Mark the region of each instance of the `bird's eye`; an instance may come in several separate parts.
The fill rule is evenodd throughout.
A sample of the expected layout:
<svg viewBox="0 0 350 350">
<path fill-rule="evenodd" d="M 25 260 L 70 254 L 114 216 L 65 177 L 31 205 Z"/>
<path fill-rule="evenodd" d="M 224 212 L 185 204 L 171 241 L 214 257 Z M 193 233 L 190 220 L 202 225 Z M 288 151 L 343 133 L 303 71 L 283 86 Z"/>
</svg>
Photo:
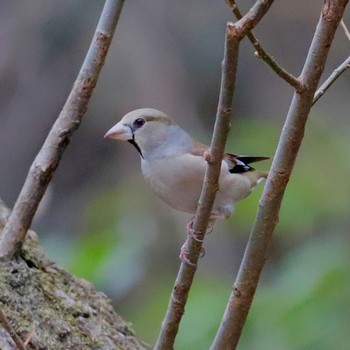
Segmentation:
<svg viewBox="0 0 350 350">
<path fill-rule="evenodd" d="M 133 124 L 136 128 L 140 128 L 141 127 L 145 124 L 145 120 L 143 118 L 139 118 L 135 120 Z"/>
</svg>

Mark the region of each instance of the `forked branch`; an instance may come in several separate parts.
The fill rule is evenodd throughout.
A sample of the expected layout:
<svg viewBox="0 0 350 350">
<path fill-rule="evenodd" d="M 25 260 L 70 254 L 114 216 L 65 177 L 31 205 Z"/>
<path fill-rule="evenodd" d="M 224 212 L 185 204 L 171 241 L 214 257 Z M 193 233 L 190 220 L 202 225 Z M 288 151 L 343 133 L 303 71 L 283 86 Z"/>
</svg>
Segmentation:
<svg viewBox="0 0 350 350">
<path fill-rule="evenodd" d="M 344 72 L 350 68 L 350 56 L 338 67 L 337 67 L 316 92 L 314 97 L 313 104 L 314 105 L 325 93 L 333 84 Z M 340 22 L 340 24 L 344 31 L 346 37 L 350 42 L 350 33 L 342 18 Z"/>
<path fill-rule="evenodd" d="M 316 92 L 313 101 L 313 105 L 318 101 L 333 84 L 344 72 L 350 68 L 350 56 L 338 67 L 337 67 Z"/>
<path fill-rule="evenodd" d="M 235 349 L 238 343 L 249 310 L 251 306 L 263 266 L 267 257 L 267 253 L 274 229 L 278 221 L 279 212 L 284 193 L 302 141 L 306 122 L 313 103 L 313 98 L 321 77 L 329 51 L 334 38 L 335 32 L 343 15 L 348 0 L 325 0 L 321 16 L 315 32 L 301 76 L 301 80 L 309 87 L 300 93 L 295 91 L 280 138 L 277 149 L 262 197 L 255 221 L 235 283 L 220 326 L 210 350 Z"/>
<path fill-rule="evenodd" d="M 186 303 L 196 270 L 197 263 L 201 252 L 202 244 L 199 240 L 203 240 L 208 224 L 217 189 L 222 159 L 227 136 L 230 124 L 231 108 L 235 84 L 237 65 L 239 44 L 245 35 L 248 29 L 253 28 L 260 20 L 268 10 L 274 0 L 259 0 L 242 19 L 234 24 L 228 23 L 226 31 L 224 56 L 219 101 L 213 135 L 207 158 L 209 160 L 207 166 L 203 187 L 193 225 L 193 229 L 198 239 L 196 240 L 189 238 L 187 242 L 188 258 L 190 263 L 186 262 L 182 262 L 179 270 L 162 325 L 160 334 L 153 350 L 164 350 L 173 349 L 175 340 L 182 317 L 184 313 Z"/>
<path fill-rule="evenodd" d="M 279 65 L 275 59 L 271 55 L 267 53 L 252 32 L 251 30 L 247 31 L 247 36 L 250 41 L 255 49 L 255 55 L 267 63 L 275 73 L 293 87 L 299 92 L 303 90 L 304 86 L 301 80 L 295 77 Z M 232 12 L 238 20 L 242 18 L 242 14 L 240 10 L 237 5 L 235 0 L 226 0 L 226 2 L 230 8 Z"/>
</svg>

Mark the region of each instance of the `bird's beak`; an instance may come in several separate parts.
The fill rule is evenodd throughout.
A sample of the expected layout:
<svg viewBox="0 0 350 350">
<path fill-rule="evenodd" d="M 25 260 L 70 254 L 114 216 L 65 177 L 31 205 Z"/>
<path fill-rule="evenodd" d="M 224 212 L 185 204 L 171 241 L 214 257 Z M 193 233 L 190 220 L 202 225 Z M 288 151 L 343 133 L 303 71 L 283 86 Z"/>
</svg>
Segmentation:
<svg viewBox="0 0 350 350">
<path fill-rule="evenodd" d="M 104 136 L 104 138 L 111 138 L 120 140 L 125 141 L 132 140 L 133 136 L 131 128 L 127 125 L 125 125 L 120 121 L 110 129 L 107 132 Z"/>
</svg>

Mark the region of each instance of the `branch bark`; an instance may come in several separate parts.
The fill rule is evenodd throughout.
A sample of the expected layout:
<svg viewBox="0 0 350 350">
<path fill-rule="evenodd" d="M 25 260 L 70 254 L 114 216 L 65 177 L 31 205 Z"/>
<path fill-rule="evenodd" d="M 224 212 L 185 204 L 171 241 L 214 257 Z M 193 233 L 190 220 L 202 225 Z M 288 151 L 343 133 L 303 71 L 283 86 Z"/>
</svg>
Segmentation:
<svg viewBox="0 0 350 350">
<path fill-rule="evenodd" d="M 267 257 L 267 253 L 274 229 L 277 223 L 281 202 L 303 138 L 305 126 L 312 104 L 315 91 L 320 80 L 334 35 L 349 0 L 339 0 L 335 1 L 325 0 L 323 6 L 322 13 L 313 38 L 303 70 L 300 77 L 308 89 L 299 93 L 295 91 L 291 104 L 282 132 L 266 185 L 260 201 L 258 212 L 235 283 L 220 326 L 210 350 L 218 350 L 235 349 L 237 345 L 250 308 L 265 261 Z"/>
<path fill-rule="evenodd" d="M 101 70 L 103 65 L 120 16 L 121 11 L 125 0 L 106 0 L 101 16 L 87 54 L 70 94 L 63 108 L 42 147 L 32 164 L 22 189 L 6 225 L 0 243 L 0 259 L 10 259 L 22 246 L 25 236 L 47 187 L 53 176 L 63 154 L 70 141 L 73 132 L 78 128 L 87 109 L 88 103 L 96 85 Z"/>
<path fill-rule="evenodd" d="M 198 207 L 193 225 L 193 230 L 198 240 L 188 238 L 185 244 L 187 244 L 187 255 L 189 262 L 182 262 L 178 274 L 172 293 L 164 320 L 162 324 L 160 335 L 153 350 L 169 349 L 173 349 L 175 339 L 182 316 L 183 316 L 188 295 L 197 267 L 198 260 L 202 247 L 204 237 L 208 224 L 211 212 L 218 186 L 218 182 L 225 143 L 229 129 L 229 124 L 234 86 L 235 86 L 235 81 L 239 41 L 235 35 L 233 24 L 229 22 L 227 25 L 225 43 L 224 58 L 223 63 L 220 95 L 216 121 L 211 145 L 208 152 L 210 160 L 208 164 L 205 176 L 203 189 L 199 201 Z"/>
<path fill-rule="evenodd" d="M 247 36 L 249 40 L 252 44 L 256 51 L 255 56 L 261 59 L 268 64 L 273 71 L 284 80 L 299 92 L 305 88 L 301 80 L 295 77 L 279 65 L 275 59 L 269 54 L 265 50 L 251 31 L 247 31 Z M 242 18 L 242 14 L 237 5 L 235 0 L 226 0 L 226 2 L 230 8 L 232 12 L 238 20 Z"/>
<path fill-rule="evenodd" d="M 218 186 L 221 164 L 226 141 L 230 126 L 231 109 L 235 83 L 239 46 L 240 42 L 246 34 L 246 32 L 256 26 L 272 4 L 274 0 L 258 0 L 246 15 L 239 21 L 234 24 L 229 22 L 226 31 L 224 56 L 219 100 L 215 124 L 211 144 L 206 157 L 208 162 L 202 192 L 199 201 L 193 225 L 193 230 L 197 239 L 189 238 L 187 242 L 188 258 L 190 263 L 182 262 L 176 279 L 158 339 L 153 350 L 166 350 L 173 349 L 175 339 L 184 311 L 190 289 L 196 272 L 198 259 L 200 255 L 204 238 Z"/>
<path fill-rule="evenodd" d="M 313 105 L 318 101 L 333 84 L 344 72 L 350 68 L 350 55 L 339 67 L 335 69 L 329 77 L 321 86 L 316 92 L 313 101 Z"/>
</svg>

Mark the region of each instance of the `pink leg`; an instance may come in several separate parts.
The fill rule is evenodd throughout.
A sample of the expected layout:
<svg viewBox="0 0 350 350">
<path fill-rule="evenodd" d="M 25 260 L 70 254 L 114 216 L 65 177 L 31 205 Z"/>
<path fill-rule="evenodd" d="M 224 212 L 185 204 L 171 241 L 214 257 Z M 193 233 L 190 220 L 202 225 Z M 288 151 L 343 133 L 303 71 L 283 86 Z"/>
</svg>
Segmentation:
<svg viewBox="0 0 350 350">
<path fill-rule="evenodd" d="M 199 239 L 193 229 L 193 221 L 191 220 L 187 225 L 186 227 L 187 235 L 188 236 L 186 240 L 180 250 L 180 254 L 179 256 L 180 260 L 190 265 L 195 266 L 197 265 L 193 263 L 192 263 L 188 257 L 188 241 L 190 238 L 198 242 L 202 243 L 204 241 L 201 239 Z M 202 258 L 205 254 L 205 250 L 202 246 L 200 252 L 200 258 Z"/>
<path fill-rule="evenodd" d="M 190 239 L 191 238 L 196 241 L 202 243 L 204 241 L 203 239 L 199 239 L 196 234 L 194 230 L 193 229 L 193 222 L 192 220 L 186 225 L 186 229 L 187 235 Z"/>
<path fill-rule="evenodd" d="M 192 263 L 187 256 L 188 254 L 187 243 L 188 245 L 188 237 L 182 246 L 180 250 L 180 253 L 179 257 L 181 261 L 188 264 L 189 265 L 193 266 L 197 266 L 197 264 Z"/>
</svg>

